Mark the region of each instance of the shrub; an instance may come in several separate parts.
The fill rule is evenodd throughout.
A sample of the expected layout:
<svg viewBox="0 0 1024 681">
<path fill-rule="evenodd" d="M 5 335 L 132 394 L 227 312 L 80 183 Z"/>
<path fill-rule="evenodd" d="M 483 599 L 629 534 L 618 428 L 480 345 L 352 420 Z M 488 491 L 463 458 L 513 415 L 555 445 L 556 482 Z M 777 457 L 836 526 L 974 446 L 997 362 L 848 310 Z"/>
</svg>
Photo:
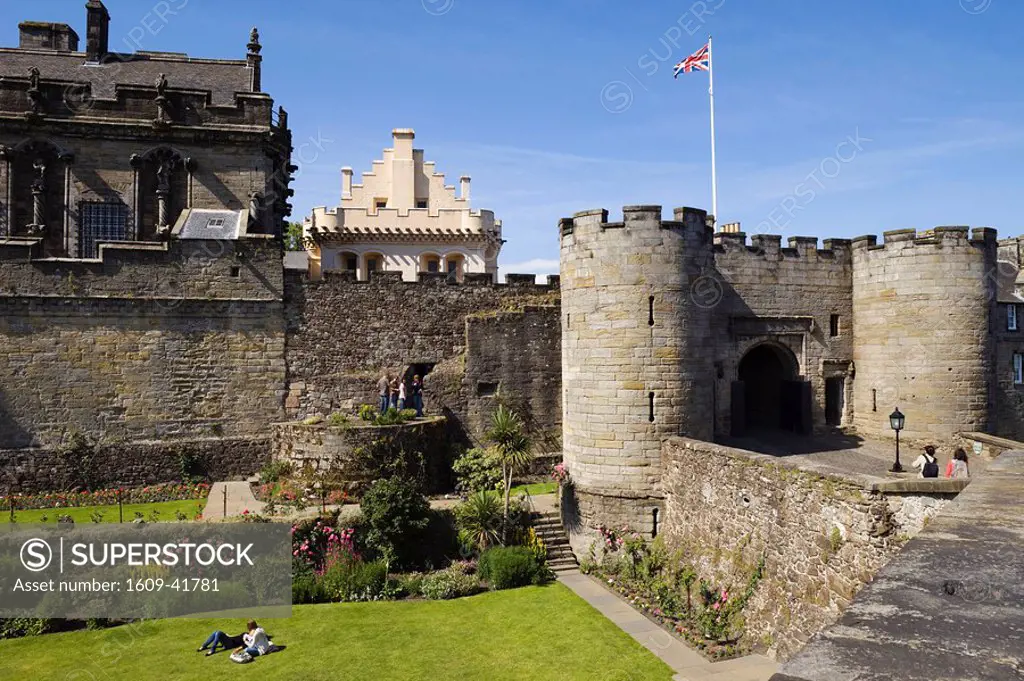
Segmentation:
<svg viewBox="0 0 1024 681">
<path fill-rule="evenodd" d="M 479 564 L 479 570 L 481 578 L 490 583 L 492 589 L 497 590 L 512 588 L 533 584 L 538 584 L 546 580 L 547 573 L 542 564 L 538 563 L 536 557 L 528 547 L 520 546 L 498 547 L 487 550 L 481 557 Z"/>
<path fill-rule="evenodd" d="M 415 416 L 415 410 L 404 410 L 400 411 L 394 407 L 386 409 L 386 411 L 376 416 L 372 421 L 373 425 L 381 426 L 394 425 L 398 425 L 404 423 Z"/>
<path fill-rule="evenodd" d="M 359 407 L 357 414 L 362 421 L 372 421 L 376 418 L 378 413 L 376 408 L 372 405 L 368 404 L 364 404 Z"/>
<path fill-rule="evenodd" d="M 433 600 L 445 600 L 472 595 L 480 590 L 479 582 L 476 577 L 451 569 L 447 569 L 432 573 L 424 578 L 421 584 L 421 592 L 424 597 Z"/>
<path fill-rule="evenodd" d="M 345 554 L 340 554 L 337 560 L 331 560 L 320 580 L 324 595 L 330 600 L 347 601 L 370 601 L 381 600 L 385 595 L 387 584 L 387 564 L 382 560 L 366 562 Z"/>
<path fill-rule="evenodd" d="M 366 544 L 389 562 L 399 566 L 409 564 L 416 554 L 417 546 L 429 524 L 429 503 L 417 486 L 401 478 L 396 477 L 388 479 L 375 481 L 361 499 L 361 510 L 366 529 Z"/>
<path fill-rule="evenodd" d="M 342 427 L 349 425 L 349 416 L 341 412 L 335 412 L 330 414 L 327 420 L 329 426 Z"/>
<path fill-rule="evenodd" d="M 497 489 L 501 483 L 501 469 L 491 450 L 484 448 L 473 448 L 464 451 L 456 458 L 452 465 L 452 469 L 457 478 L 456 487 L 460 492 L 467 493 Z"/>
<path fill-rule="evenodd" d="M 318 603 L 322 602 L 326 599 L 320 582 L 314 574 L 306 574 L 305 575 L 293 577 L 292 586 L 292 599 L 294 604 L 305 604 Z"/>
<path fill-rule="evenodd" d="M 0 619 L 0 639 L 6 639 L 41 635 L 50 632 L 56 628 L 57 620 L 49 618 L 12 618 L 10 619 Z"/>
<path fill-rule="evenodd" d="M 500 542 L 503 513 L 502 506 L 497 494 L 480 491 L 470 496 L 467 501 L 456 507 L 456 524 L 461 542 L 466 546 L 477 552 L 482 551 Z"/>
<path fill-rule="evenodd" d="M 410 573 L 399 575 L 398 580 L 399 587 L 407 596 L 416 597 L 422 596 L 422 585 L 425 579 L 425 574 L 418 573 Z"/>
</svg>

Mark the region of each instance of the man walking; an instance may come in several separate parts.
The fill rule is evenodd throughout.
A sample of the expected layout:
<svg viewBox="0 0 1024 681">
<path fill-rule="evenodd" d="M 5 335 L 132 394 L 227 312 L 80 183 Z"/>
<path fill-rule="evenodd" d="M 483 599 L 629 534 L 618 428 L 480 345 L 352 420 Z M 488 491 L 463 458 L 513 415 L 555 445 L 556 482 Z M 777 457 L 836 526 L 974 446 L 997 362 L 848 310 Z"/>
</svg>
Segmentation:
<svg viewBox="0 0 1024 681">
<path fill-rule="evenodd" d="M 381 414 L 387 411 L 389 405 L 390 385 L 389 375 L 386 372 L 380 379 L 377 384 L 379 399 L 378 409 Z"/>
</svg>

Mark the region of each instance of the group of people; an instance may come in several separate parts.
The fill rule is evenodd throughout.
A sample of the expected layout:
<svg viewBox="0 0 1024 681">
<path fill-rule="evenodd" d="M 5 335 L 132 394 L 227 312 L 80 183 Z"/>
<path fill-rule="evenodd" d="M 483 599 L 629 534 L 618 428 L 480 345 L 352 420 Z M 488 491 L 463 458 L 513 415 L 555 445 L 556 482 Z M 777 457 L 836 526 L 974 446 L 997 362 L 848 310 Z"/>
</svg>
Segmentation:
<svg viewBox="0 0 1024 681">
<path fill-rule="evenodd" d="M 924 446 L 924 452 L 913 462 L 912 466 L 920 470 L 920 478 L 939 478 L 939 467 L 936 455 L 936 448 L 932 445 Z M 967 452 L 962 448 L 957 448 L 954 452 L 953 456 L 947 464 L 945 474 L 945 478 L 970 478 Z"/>
<path fill-rule="evenodd" d="M 407 384 L 406 380 L 398 375 L 390 376 L 386 372 L 377 383 L 379 399 L 379 410 L 382 414 L 390 408 L 401 410 L 408 408 L 416 410 L 417 417 L 423 417 L 423 384 L 422 379 L 418 374 L 413 376 L 411 383 Z"/>
</svg>

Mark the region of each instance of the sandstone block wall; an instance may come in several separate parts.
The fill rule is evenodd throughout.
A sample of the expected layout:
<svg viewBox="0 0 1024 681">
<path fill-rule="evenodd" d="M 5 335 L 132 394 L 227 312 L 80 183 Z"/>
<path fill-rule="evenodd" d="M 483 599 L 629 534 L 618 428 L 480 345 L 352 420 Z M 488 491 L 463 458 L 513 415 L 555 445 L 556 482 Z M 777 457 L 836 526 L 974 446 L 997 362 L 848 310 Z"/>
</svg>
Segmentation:
<svg viewBox="0 0 1024 681">
<path fill-rule="evenodd" d="M 967 228 L 943 227 L 919 235 L 911 229 L 885 233 L 885 245 L 875 245 L 875 237 L 859 237 L 853 241 L 853 293 L 855 382 L 854 387 L 854 426 L 866 437 L 892 438 L 888 415 L 897 405 L 906 418 L 906 430 L 900 437 L 910 442 L 934 441 L 938 445 L 951 440 L 957 431 L 986 431 L 992 426 L 995 394 L 992 313 L 995 303 L 996 243 L 994 229 L 975 229 L 969 239 Z"/>
<path fill-rule="evenodd" d="M 26 260 L 17 246 L 0 246 L 0 447 L 20 447 L 55 444 L 70 428 L 107 439 L 175 439 L 220 436 L 269 436 L 269 424 L 283 417 L 284 381 L 284 318 L 281 300 L 281 244 L 260 240 L 253 242 L 172 242 L 166 247 L 117 250 L 101 263 Z"/>
<path fill-rule="evenodd" d="M 734 591 L 744 588 L 760 557 L 765 556 L 765 574 L 745 612 L 746 630 L 753 643 L 766 647 L 770 655 L 785 659 L 801 648 L 814 633 L 836 621 L 855 594 L 899 549 L 905 540 L 915 533 L 955 495 L 947 493 L 884 494 L 868 491 L 862 483 L 836 477 L 825 477 L 786 466 L 784 460 L 689 439 L 673 438 L 664 442 L 663 457 L 665 504 L 663 531 L 669 547 L 684 549 L 684 559 L 695 563 L 699 573 Z"/>
<path fill-rule="evenodd" d="M 561 222 L 563 454 L 574 483 L 575 500 L 564 509 L 574 548 L 581 550 L 594 537 L 594 525 L 621 516 L 633 527 L 650 533 L 654 509 L 660 507 L 660 450 L 663 437 L 682 433 L 709 440 L 713 434 L 711 384 L 712 339 L 709 310 L 691 301 L 691 285 L 710 264 L 711 236 L 703 210 L 677 209 L 674 221 L 662 221 L 660 206 L 629 206 L 623 209 L 623 222 L 608 223 L 606 210 L 584 212 Z"/>
<path fill-rule="evenodd" d="M 712 308 L 717 367 L 721 374 L 716 380 L 716 433 L 730 434 L 732 382 L 738 380 L 739 364 L 749 350 L 766 342 L 788 349 L 797 361 L 801 376 L 812 384 L 812 420 L 815 431 L 827 431 L 825 409 L 825 378 L 844 377 L 846 395 L 842 426 L 852 423 L 852 394 L 851 361 L 853 357 L 853 311 L 852 288 L 853 267 L 849 240 L 839 239 L 824 240 L 823 249 L 818 249 L 816 237 L 792 237 L 787 248 L 782 248 L 780 235 L 753 235 L 749 246 L 743 233 L 723 233 L 716 236 L 713 279 L 693 293 L 695 300 Z M 838 335 L 831 336 L 832 315 L 838 316 Z"/>
<path fill-rule="evenodd" d="M 443 276 L 422 274 L 419 282 L 402 282 L 400 273 L 374 272 L 369 281 L 356 281 L 350 273 L 326 272 L 322 280 L 315 282 L 291 273 L 286 282 L 288 390 L 287 413 L 292 418 L 377 403 L 376 383 L 383 372 L 401 373 L 416 363 L 434 366 L 425 379 L 425 401 L 428 414 L 444 414 L 461 438 L 478 439 L 482 413 L 494 398 L 482 395 L 482 406 L 475 406 L 476 385 L 467 393 L 467 376 L 494 369 L 495 354 L 503 353 L 502 347 L 525 339 L 542 354 L 532 357 L 529 365 L 502 367 L 498 383 L 505 379 L 505 394 L 511 401 L 525 401 L 531 414 L 548 412 L 554 386 L 540 389 L 545 379 L 560 370 L 550 366 L 552 344 L 557 342 L 558 332 L 545 311 L 520 315 L 524 328 L 511 323 L 476 327 L 480 332 L 467 336 L 467 318 L 476 315 L 520 310 L 529 305 L 557 304 L 557 281 L 553 278 L 548 285 L 534 285 L 532 276 L 501 285 L 474 279 L 462 284 L 448 284 Z M 540 422 L 541 429 L 551 429 L 555 422 Z"/>
</svg>

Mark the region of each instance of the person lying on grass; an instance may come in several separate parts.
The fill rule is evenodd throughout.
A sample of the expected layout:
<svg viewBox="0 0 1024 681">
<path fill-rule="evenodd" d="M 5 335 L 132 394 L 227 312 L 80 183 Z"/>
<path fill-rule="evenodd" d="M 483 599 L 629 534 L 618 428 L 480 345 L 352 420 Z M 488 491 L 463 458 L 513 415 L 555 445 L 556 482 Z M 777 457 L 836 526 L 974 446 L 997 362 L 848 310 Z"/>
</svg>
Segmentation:
<svg viewBox="0 0 1024 681">
<path fill-rule="evenodd" d="M 197 652 L 206 652 L 207 657 L 217 652 L 218 646 L 224 650 L 243 645 L 245 633 L 240 634 L 236 636 L 231 636 L 220 630 L 216 630 L 211 634 Z"/>
<path fill-rule="evenodd" d="M 268 654 L 272 650 L 273 645 L 263 628 L 258 626 L 255 620 L 249 620 L 247 623 L 247 633 L 242 635 L 244 647 L 239 647 L 235 652 L 244 651 L 252 657 Z"/>
</svg>

